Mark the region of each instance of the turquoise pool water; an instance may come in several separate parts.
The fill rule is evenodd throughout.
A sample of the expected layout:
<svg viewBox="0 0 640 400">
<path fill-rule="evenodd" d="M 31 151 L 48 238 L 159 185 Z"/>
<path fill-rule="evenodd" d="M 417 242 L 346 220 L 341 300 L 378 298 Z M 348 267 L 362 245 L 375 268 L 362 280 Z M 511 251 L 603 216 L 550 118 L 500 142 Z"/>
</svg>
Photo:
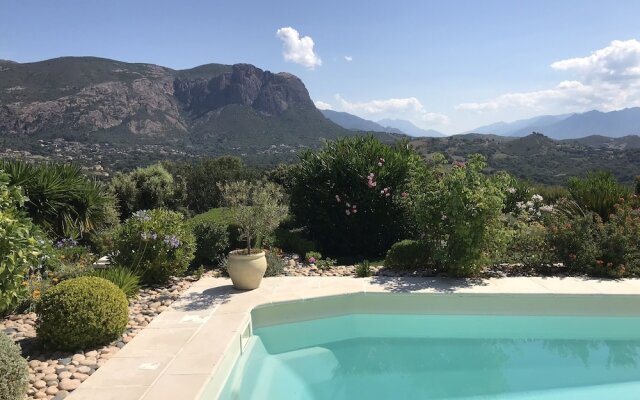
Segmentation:
<svg viewBox="0 0 640 400">
<path fill-rule="evenodd" d="M 434 315 L 355 314 L 257 328 L 244 353 L 238 360 L 220 395 L 221 399 L 512 399 L 640 399 L 640 317 Z"/>
</svg>

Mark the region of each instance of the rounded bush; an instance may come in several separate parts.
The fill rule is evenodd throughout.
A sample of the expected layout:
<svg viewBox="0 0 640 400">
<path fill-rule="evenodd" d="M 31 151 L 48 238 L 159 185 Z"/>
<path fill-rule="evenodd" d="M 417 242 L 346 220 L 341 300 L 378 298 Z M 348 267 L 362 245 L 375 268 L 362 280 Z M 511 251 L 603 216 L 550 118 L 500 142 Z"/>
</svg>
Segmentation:
<svg viewBox="0 0 640 400">
<path fill-rule="evenodd" d="M 196 250 L 193 265 L 213 265 L 219 257 L 229 250 L 229 234 L 227 226 L 207 221 L 197 222 L 193 227 L 193 231 L 196 241 Z"/>
<path fill-rule="evenodd" d="M 20 347 L 11 340 L 7 335 L 0 333 L 0 378 L 0 399 L 5 400 L 24 400 L 28 387 L 28 368 L 27 361 L 21 355 Z"/>
<path fill-rule="evenodd" d="M 186 270 L 193 258 L 195 249 L 195 238 L 190 228 L 185 224 L 182 214 L 164 209 L 147 210 L 137 212 L 118 228 L 114 238 L 114 253 L 111 259 L 115 265 L 128 268 L 141 275 L 143 283 L 166 283 L 170 276 L 179 275 Z"/>
<path fill-rule="evenodd" d="M 430 262 L 430 253 L 428 247 L 423 243 L 413 240 L 404 240 L 394 244 L 389 250 L 385 258 L 384 265 L 385 267 L 395 269 L 406 269 L 423 268 Z"/>
<path fill-rule="evenodd" d="M 128 302 L 125 293 L 110 281 L 97 277 L 81 277 L 65 281 L 45 292 L 36 306 L 36 312 L 38 316 L 37 337 L 45 344 L 59 350 L 71 350 L 91 348 L 112 341 L 124 332 L 128 321 Z"/>
</svg>

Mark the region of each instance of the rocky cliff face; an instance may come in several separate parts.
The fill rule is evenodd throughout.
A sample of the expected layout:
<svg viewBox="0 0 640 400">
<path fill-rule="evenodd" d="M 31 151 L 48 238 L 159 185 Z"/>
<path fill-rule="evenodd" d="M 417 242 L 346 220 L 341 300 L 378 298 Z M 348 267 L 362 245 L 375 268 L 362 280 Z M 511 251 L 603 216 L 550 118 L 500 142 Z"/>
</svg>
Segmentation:
<svg viewBox="0 0 640 400">
<path fill-rule="evenodd" d="M 94 132 L 116 132 L 120 134 L 150 137 L 189 137 L 195 127 L 205 126 L 212 132 L 219 130 L 229 133 L 224 120 L 216 121 L 226 107 L 239 105 L 244 113 L 259 113 L 261 125 L 268 124 L 278 131 L 283 128 L 269 119 L 277 120 L 284 112 L 305 112 L 320 118 L 317 122 L 322 125 L 326 123 L 314 106 L 302 81 L 293 75 L 285 73 L 272 73 L 247 64 L 228 66 L 213 64 L 180 71 L 148 64 L 133 64 L 104 59 L 84 57 L 68 57 L 41 62 L 23 64 L 0 60 L 0 136 L 55 136 L 59 134 L 91 136 Z"/>
<path fill-rule="evenodd" d="M 314 109 L 315 108 L 302 81 L 293 75 L 286 73 L 274 74 L 268 71 L 264 71 L 249 64 L 235 64 L 230 71 L 208 79 L 204 78 L 192 79 L 185 77 L 178 77 L 173 81 L 174 94 L 184 109 L 192 114 L 197 115 L 216 110 L 230 104 L 234 104 L 248 106 L 267 115 L 279 115 L 290 108 Z"/>
</svg>

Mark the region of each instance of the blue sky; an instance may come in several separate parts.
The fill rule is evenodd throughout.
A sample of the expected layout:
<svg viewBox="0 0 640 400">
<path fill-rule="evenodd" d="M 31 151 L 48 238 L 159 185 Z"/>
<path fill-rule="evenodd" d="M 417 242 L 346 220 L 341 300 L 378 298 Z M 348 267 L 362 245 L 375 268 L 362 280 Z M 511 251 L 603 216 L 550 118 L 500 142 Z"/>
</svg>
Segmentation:
<svg viewBox="0 0 640 400">
<path fill-rule="evenodd" d="M 585 111 L 591 109 L 610 110 L 640 105 L 640 1 L 590 1 L 586 0 L 526 1 L 293 1 L 131 1 L 3 0 L 0 4 L 0 58 L 26 62 L 68 55 L 93 55 L 126 61 L 154 63 L 174 68 L 187 68 L 206 63 L 251 63 L 268 70 L 293 72 L 304 81 L 312 97 L 321 106 L 349 112 L 371 119 L 406 118 L 420 126 L 455 133 L 500 120 L 508 121 L 538 115 Z"/>
</svg>

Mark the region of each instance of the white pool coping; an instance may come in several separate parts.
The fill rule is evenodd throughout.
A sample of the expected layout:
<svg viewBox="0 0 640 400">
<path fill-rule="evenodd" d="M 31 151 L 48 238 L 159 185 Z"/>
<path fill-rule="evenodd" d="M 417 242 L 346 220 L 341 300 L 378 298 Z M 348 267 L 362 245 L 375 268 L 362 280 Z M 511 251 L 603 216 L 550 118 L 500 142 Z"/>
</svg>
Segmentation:
<svg viewBox="0 0 640 400">
<path fill-rule="evenodd" d="M 444 293 L 499 294 L 640 295 L 640 279 L 604 280 L 566 277 L 566 278 L 523 277 L 462 280 L 443 278 L 397 278 L 383 277 L 361 278 L 329 277 L 276 277 L 264 279 L 260 288 L 252 291 L 237 291 L 232 288 L 230 280 L 225 278 L 204 278 L 192 285 L 170 308 L 159 315 L 127 345 L 66 398 L 72 400 L 198 400 L 204 395 L 205 400 L 213 400 L 226 379 L 241 350 L 241 336 L 249 324 L 251 317 L 251 310 L 258 306 L 282 302 L 356 293 Z"/>
</svg>

